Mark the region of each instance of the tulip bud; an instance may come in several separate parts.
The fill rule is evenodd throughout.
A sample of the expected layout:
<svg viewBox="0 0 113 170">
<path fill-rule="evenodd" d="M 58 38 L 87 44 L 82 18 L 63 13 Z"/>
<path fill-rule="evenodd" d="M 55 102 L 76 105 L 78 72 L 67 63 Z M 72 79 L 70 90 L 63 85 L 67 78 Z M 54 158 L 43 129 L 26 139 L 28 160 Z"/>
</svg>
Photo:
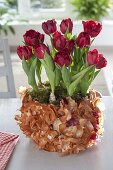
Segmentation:
<svg viewBox="0 0 113 170">
<path fill-rule="evenodd" d="M 88 52 L 87 57 L 87 61 L 88 65 L 96 65 L 98 63 L 99 59 L 99 57 L 97 49 L 95 49 L 93 50 Z"/>
<path fill-rule="evenodd" d="M 68 29 L 69 34 L 70 33 L 72 33 L 73 25 L 73 23 L 71 19 L 70 18 L 62 20 L 61 24 L 60 25 L 60 29 L 63 34 L 65 34 Z"/>
<path fill-rule="evenodd" d="M 42 24 L 42 28 L 45 33 L 49 35 L 57 31 L 55 30 L 57 29 L 56 26 L 56 22 L 53 18 L 53 20 L 48 20 L 47 22 L 43 22 Z"/>
</svg>

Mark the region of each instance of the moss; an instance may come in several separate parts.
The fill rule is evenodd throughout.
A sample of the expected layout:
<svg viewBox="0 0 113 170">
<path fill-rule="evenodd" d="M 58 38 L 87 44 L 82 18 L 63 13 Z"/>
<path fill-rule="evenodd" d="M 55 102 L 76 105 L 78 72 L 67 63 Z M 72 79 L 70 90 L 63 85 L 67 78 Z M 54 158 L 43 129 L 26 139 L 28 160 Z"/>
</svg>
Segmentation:
<svg viewBox="0 0 113 170">
<path fill-rule="evenodd" d="M 37 92 L 33 91 L 29 92 L 29 95 L 31 95 L 31 97 L 36 99 L 37 100 L 41 103 L 49 103 L 50 91 L 51 93 L 50 85 L 45 83 L 46 84 L 39 84 L 38 87 L 38 91 Z"/>
<path fill-rule="evenodd" d="M 39 84 L 38 87 L 38 92 L 34 92 L 34 91 L 29 92 L 29 96 L 30 94 L 32 98 L 37 100 L 41 103 L 45 103 L 48 104 L 49 102 L 49 101 L 51 90 L 49 82 L 47 82 L 43 84 Z M 58 105 L 59 105 L 61 100 L 66 97 L 68 96 L 66 88 L 61 84 L 60 85 L 56 87 L 55 91 L 55 95 L 56 101 L 52 102 L 53 104 Z M 76 93 L 72 96 L 72 100 L 73 99 L 77 102 L 81 101 L 83 98 L 83 97 L 80 93 L 76 94 Z"/>
<path fill-rule="evenodd" d="M 76 101 L 77 102 L 81 101 L 85 96 L 82 96 L 81 93 L 75 93 L 74 95 L 73 93 L 72 99 Z"/>
<path fill-rule="evenodd" d="M 58 105 L 59 105 L 61 100 L 66 97 L 68 96 L 66 88 L 64 87 L 60 84 L 60 85 L 56 87 L 55 92 L 56 101 L 54 102 L 53 103 L 53 104 Z"/>
</svg>

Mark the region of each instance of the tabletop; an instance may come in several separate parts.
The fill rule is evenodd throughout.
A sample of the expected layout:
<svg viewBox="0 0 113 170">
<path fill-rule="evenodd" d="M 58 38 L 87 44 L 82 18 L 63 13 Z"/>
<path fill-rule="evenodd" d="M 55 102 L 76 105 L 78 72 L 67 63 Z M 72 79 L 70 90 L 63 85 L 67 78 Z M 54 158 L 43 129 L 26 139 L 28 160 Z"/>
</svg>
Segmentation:
<svg viewBox="0 0 113 170">
<path fill-rule="evenodd" d="M 6 170 L 76 170 L 108 170 L 113 170 L 113 161 L 112 163 L 113 157 L 113 99 L 110 97 L 103 97 L 103 100 L 105 104 L 106 109 L 104 112 L 105 116 L 104 127 L 104 134 L 102 138 L 101 137 L 101 142 L 98 142 L 98 145 L 96 145 L 89 149 L 76 155 L 71 155 L 62 157 L 58 155 L 60 154 L 55 153 L 51 153 L 37 149 L 36 145 L 30 139 L 25 137 L 20 130 L 14 119 L 15 113 L 16 115 L 16 110 L 21 106 L 21 102 L 20 99 L 0 99 L 0 131 L 7 132 L 15 133 L 20 135 L 20 139 L 8 163 Z"/>
</svg>

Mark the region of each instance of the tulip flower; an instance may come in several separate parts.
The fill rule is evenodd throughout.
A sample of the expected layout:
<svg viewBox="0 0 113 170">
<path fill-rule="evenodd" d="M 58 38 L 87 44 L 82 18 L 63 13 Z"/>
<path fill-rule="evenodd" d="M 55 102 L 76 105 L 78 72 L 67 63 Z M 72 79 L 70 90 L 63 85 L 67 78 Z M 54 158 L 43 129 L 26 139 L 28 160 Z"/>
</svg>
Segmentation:
<svg viewBox="0 0 113 170">
<path fill-rule="evenodd" d="M 55 56 L 54 61 L 56 63 L 60 66 L 61 66 L 61 67 L 65 65 L 65 66 L 69 66 L 71 64 L 72 60 L 70 55 L 68 55 L 70 54 L 65 51 L 60 51 L 62 52 L 57 52 Z"/>
<path fill-rule="evenodd" d="M 103 55 L 98 53 L 97 49 L 95 49 L 93 50 L 88 52 L 87 57 L 87 61 L 88 65 L 95 65 L 97 69 L 102 69 L 100 68 L 106 67 L 107 63 L 107 61 L 103 56 Z"/>
<path fill-rule="evenodd" d="M 64 49 L 66 44 L 66 39 L 63 35 L 62 36 L 60 32 L 55 32 L 53 35 L 53 45 L 58 51 L 59 49 L 59 51 Z"/>
<path fill-rule="evenodd" d="M 25 60 L 29 60 L 31 58 L 32 54 L 32 48 L 29 46 L 18 46 L 17 49 L 17 53 L 20 59 L 21 59 L 21 61 L 24 56 Z"/>
<path fill-rule="evenodd" d="M 26 44 L 31 46 L 36 45 L 37 45 L 44 42 L 44 34 L 40 34 L 39 32 L 35 32 L 37 31 L 30 29 L 32 30 L 26 31 L 27 32 L 23 35 L 24 39 L 24 40 Z"/>
<path fill-rule="evenodd" d="M 107 61 L 103 56 L 102 54 L 99 54 L 99 60 L 96 66 L 97 69 L 102 69 L 100 68 L 106 67 L 107 63 Z"/>
<path fill-rule="evenodd" d="M 34 54 L 37 58 L 42 59 L 44 58 L 45 54 L 46 53 L 50 54 L 49 48 L 44 44 L 40 44 L 40 45 L 34 48 Z"/>
<path fill-rule="evenodd" d="M 67 19 L 62 20 L 61 24 L 60 25 L 60 29 L 63 34 L 65 34 L 67 30 L 69 33 L 72 33 L 73 25 L 73 23 L 71 19 L 69 18 Z"/>
<path fill-rule="evenodd" d="M 90 38 L 89 34 L 88 34 L 85 32 L 81 32 L 78 36 L 76 40 L 76 43 L 79 48 L 87 47 L 90 46 Z"/>
<path fill-rule="evenodd" d="M 49 35 L 54 33 L 54 31 L 55 33 L 57 29 L 56 26 L 56 22 L 53 18 L 53 20 L 48 20 L 47 22 L 43 22 L 42 24 L 42 28 L 45 33 Z"/>
<path fill-rule="evenodd" d="M 95 49 L 93 50 L 88 52 L 87 57 L 87 61 L 88 65 L 97 65 L 97 64 L 99 61 L 99 57 L 97 49 Z"/>
<path fill-rule="evenodd" d="M 67 50 L 69 54 L 72 50 L 73 51 L 74 46 L 75 44 L 74 40 L 68 40 L 63 36 L 65 35 L 63 35 L 59 32 L 55 32 L 53 35 L 53 46 L 59 51 Z"/>
<path fill-rule="evenodd" d="M 91 37 L 96 37 L 100 32 L 102 28 L 102 24 L 99 22 L 91 20 L 88 21 L 84 22 L 86 21 L 82 21 L 82 22 L 84 28 L 84 32 L 88 33 Z"/>
<path fill-rule="evenodd" d="M 73 51 L 74 49 L 75 41 L 73 40 L 68 40 L 66 41 L 65 50 L 66 48 L 69 52 L 69 53 Z"/>
</svg>

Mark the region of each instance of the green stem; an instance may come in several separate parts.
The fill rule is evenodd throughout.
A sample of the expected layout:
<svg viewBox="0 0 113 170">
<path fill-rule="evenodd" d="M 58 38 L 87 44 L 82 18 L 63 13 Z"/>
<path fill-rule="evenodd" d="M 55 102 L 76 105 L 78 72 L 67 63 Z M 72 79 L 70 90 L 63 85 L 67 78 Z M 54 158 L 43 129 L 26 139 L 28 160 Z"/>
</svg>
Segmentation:
<svg viewBox="0 0 113 170">
<path fill-rule="evenodd" d="M 38 89 L 37 85 L 33 85 L 32 88 L 33 86 L 33 91 L 37 92 L 38 90 Z"/>
<path fill-rule="evenodd" d="M 53 50 L 54 48 L 53 43 L 52 39 L 53 41 L 52 35 L 50 35 L 50 39 L 52 47 Z"/>
<path fill-rule="evenodd" d="M 94 37 L 91 42 L 91 43 L 90 47 L 92 44 L 95 39 Z"/>
</svg>

